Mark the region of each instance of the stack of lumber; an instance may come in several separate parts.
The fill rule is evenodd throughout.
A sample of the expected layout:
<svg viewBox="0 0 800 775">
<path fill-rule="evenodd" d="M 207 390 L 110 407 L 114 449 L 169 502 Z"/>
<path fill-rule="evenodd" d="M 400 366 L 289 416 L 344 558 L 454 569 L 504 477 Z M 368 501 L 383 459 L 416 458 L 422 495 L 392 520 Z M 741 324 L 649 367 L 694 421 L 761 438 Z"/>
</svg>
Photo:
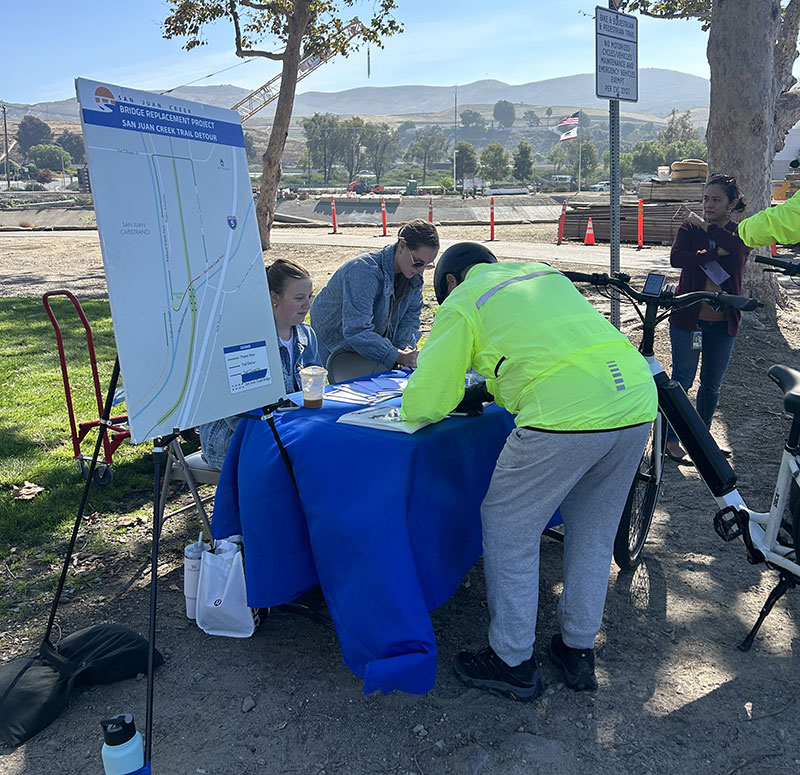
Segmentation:
<svg viewBox="0 0 800 775">
<path fill-rule="evenodd" d="M 681 161 L 676 161 L 671 164 L 671 181 L 685 181 L 697 179 L 705 180 L 708 174 L 708 165 L 705 161 L 697 159 L 686 159 Z"/>
<path fill-rule="evenodd" d="M 686 180 L 674 181 L 663 181 L 653 180 L 640 184 L 638 193 L 640 198 L 645 202 L 694 202 L 701 201 L 705 184 L 705 177 Z"/>
<path fill-rule="evenodd" d="M 671 245 L 678 229 L 685 219 L 680 209 L 681 203 L 671 202 L 657 202 L 643 204 L 643 241 L 647 244 Z M 572 209 L 566 211 L 563 238 L 583 241 L 589 217 L 591 217 L 596 241 L 610 241 L 610 207 L 606 205 L 577 205 Z M 620 203 L 620 242 L 636 244 L 638 228 L 638 203 Z M 702 204 L 699 200 L 687 201 L 686 206 L 698 213 L 702 213 Z"/>
<path fill-rule="evenodd" d="M 800 172 L 791 169 L 786 175 L 785 180 L 779 181 L 772 181 L 772 200 L 785 200 L 791 198 L 800 188 Z"/>
</svg>

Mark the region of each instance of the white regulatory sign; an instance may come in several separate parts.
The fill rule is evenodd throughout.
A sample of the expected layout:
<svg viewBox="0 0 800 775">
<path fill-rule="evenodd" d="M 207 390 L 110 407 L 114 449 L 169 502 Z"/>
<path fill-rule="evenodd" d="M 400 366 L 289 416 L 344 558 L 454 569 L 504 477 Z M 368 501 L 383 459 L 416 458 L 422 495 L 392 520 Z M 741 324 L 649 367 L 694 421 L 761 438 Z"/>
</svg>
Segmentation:
<svg viewBox="0 0 800 775">
<path fill-rule="evenodd" d="M 596 28 L 596 97 L 603 99 L 615 99 L 629 101 L 638 101 L 638 21 L 636 17 L 597 6 L 595 14 Z"/>
</svg>

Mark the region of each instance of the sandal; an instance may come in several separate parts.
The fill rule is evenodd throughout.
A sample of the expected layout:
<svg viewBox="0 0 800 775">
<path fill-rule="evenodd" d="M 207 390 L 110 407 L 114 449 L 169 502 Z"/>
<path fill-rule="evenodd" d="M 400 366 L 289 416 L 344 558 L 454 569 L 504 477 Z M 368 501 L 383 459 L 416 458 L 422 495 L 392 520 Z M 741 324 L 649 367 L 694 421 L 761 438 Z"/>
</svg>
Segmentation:
<svg viewBox="0 0 800 775">
<path fill-rule="evenodd" d="M 665 449 L 666 456 L 679 463 L 688 462 L 688 457 L 685 451 L 678 442 L 667 442 Z"/>
</svg>

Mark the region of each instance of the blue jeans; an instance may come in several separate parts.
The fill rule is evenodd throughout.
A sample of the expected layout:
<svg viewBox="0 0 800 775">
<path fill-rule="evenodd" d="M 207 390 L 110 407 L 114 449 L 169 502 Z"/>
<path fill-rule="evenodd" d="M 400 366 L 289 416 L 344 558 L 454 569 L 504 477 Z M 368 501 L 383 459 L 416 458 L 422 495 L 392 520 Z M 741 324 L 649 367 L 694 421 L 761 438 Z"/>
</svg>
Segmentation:
<svg viewBox="0 0 800 775">
<path fill-rule="evenodd" d="M 235 415 L 200 425 L 198 429 L 201 443 L 201 454 L 204 460 L 211 466 L 218 469 L 222 468 L 226 454 L 240 418 Z"/>
<path fill-rule="evenodd" d="M 727 332 L 728 321 L 707 321 L 699 320 L 697 327 L 702 333 L 702 350 L 692 349 L 692 332 L 670 325 L 670 335 L 672 350 L 672 379 L 680 383 L 688 393 L 696 375 L 698 361 L 702 352 L 702 361 L 700 371 L 700 384 L 697 395 L 696 406 L 698 413 L 709 428 L 719 399 L 721 384 L 729 363 L 735 341 Z M 670 426 L 668 433 L 668 441 L 676 441 L 677 437 Z"/>
</svg>

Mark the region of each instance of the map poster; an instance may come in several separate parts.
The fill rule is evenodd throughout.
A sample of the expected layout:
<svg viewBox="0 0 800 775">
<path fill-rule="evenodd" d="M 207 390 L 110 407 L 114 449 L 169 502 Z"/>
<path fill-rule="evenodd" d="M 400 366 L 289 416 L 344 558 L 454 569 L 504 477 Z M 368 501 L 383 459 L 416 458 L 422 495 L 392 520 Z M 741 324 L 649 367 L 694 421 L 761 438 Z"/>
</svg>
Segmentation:
<svg viewBox="0 0 800 775">
<path fill-rule="evenodd" d="M 272 403 L 285 394 L 277 337 L 272 315 L 239 114 L 235 111 L 77 78 L 76 85 L 117 349 L 121 368 L 132 440 L 137 443 Z"/>
</svg>

